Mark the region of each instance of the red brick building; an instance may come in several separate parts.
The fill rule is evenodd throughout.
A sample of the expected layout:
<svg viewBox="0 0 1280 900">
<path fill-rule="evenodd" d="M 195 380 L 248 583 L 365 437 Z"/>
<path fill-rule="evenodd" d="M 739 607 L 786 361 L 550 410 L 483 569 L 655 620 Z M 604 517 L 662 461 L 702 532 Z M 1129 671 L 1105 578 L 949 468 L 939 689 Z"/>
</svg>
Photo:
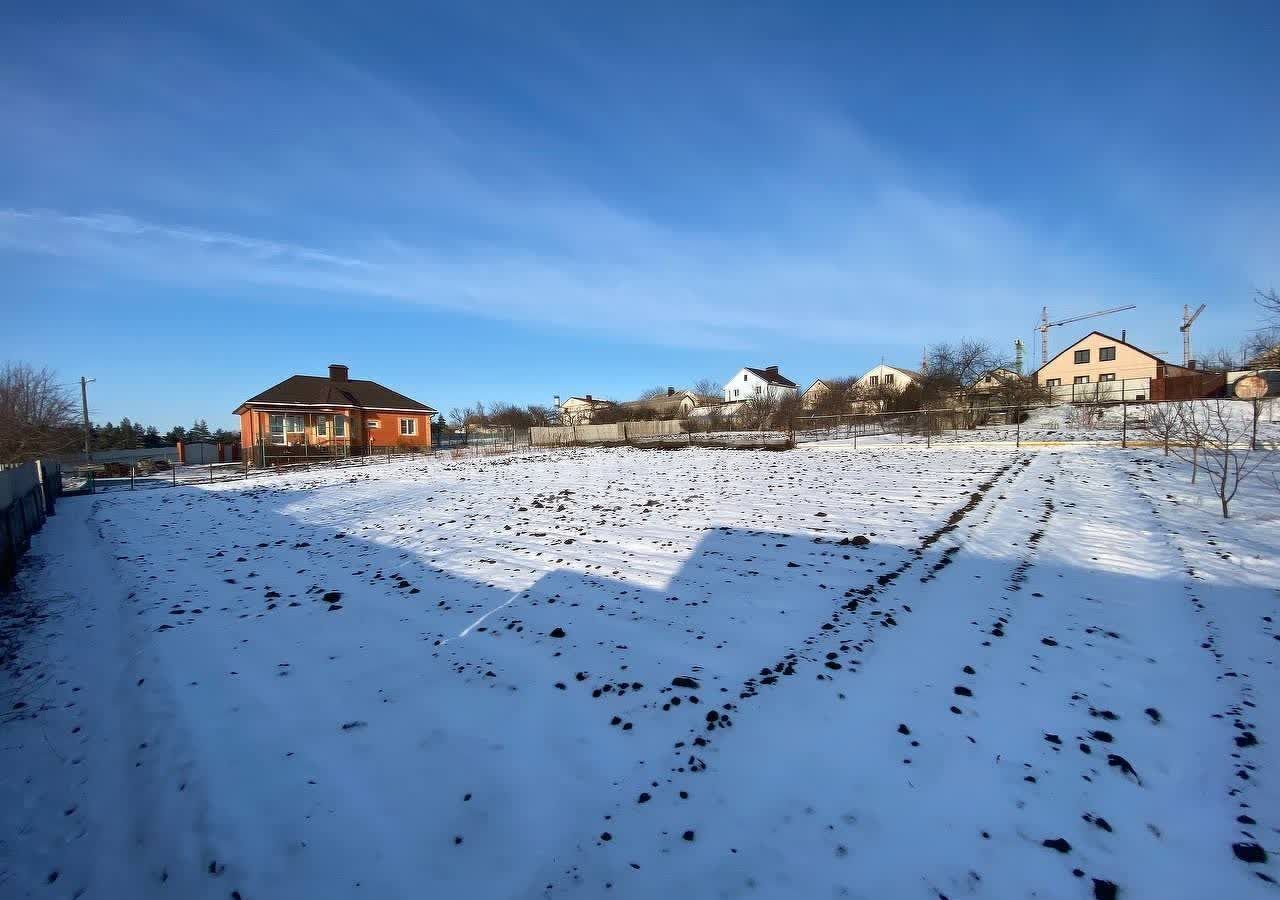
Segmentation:
<svg viewBox="0 0 1280 900">
<path fill-rule="evenodd" d="M 264 463 L 270 459 L 333 455 L 357 455 L 392 448 L 429 449 L 431 441 L 430 421 L 436 410 L 376 382 L 350 379 L 346 365 L 330 365 L 328 377 L 295 375 L 243 402 L 234 412 L 241 417 L 241 444 L 247 458 Z"/>
</svg>

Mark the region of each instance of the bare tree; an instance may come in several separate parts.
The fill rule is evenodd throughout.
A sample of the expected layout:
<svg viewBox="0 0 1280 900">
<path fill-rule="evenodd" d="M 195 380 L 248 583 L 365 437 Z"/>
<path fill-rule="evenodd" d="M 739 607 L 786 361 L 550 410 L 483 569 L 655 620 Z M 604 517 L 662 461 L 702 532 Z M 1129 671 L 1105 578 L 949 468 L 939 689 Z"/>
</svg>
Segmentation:
<svg viewBox="0 0 1280 900">
<path fill-rule="evenodd" d="M 1183 436 L 1190 449 L 1194 483 L 1195 469 L 1204 469 L 1220 502 L 1223 519 L 1229 518 L 1229 505 L 1236 495 L 1241 484 L 1271 456 L 1270 450 L 1257 451 L 1247 440 L 1248 426 L 1232 415 L 1231 401 L 1215 400 L 1186 403 L 1182 419 Z"/>
<path fill-rule="evenodd" d="M 1105 413 L 1111 394 L 1112 382 L 1095 382 L 1082 385 L 1073 385 L 1071 405 L 1066 415 L 1066 420 L 1069 425 L 1085 430 L 1095 429 L 1104 423 Z"/>
<path fill-rule="evenodd" d="M 1023 421 L 1027 416 L 1026 410 L 1031 407 L 1049 405 L 1053 402 L 1052 391 L 1038 382 L 1034 377 L 1018 376 L 1001 380 L 993 395 L 998 405 L 1014 410 L 1006 414 L 1009 421 Z"/>
<path fill-rule="evenodd" d="M 775 398 L 775 410 L 771 424 L 774 429 L 786 432 L 790 443 L 795 444 L 796 422 L 804 411 L 802 401 L 798 392 L 791 392 Z"/>
<path fill-rule="evenodd" d="M 759 431 L 767 429 L 778 410 L 778 398 L 767 392 L 749 397 L 743 404 L 741 415 L 748 428 Z"/>
<path fill-rule="evenodd" d="M 7 363 L 0 370 L 0 463 L 19 463 L 48 454 L 70 452 L 77 448 L 76 405 L 68 389 L 59 383 L 56 373 L 47 368 L 38 369 L 25 363 Z"/>
<path fill-rule="evenodd" d="M 1241 353 L 1229 349 L 1225 347 L 1219 347 L 1200 354 L 1199 363 L 1202 369 L 1213 372 L 1227 372 L 1242 368 L 1242 362 Z"/>
<path fill-rule="evenodd" d="M 986 376 L 1002 364 L 987 342 L 974 339 L 963 339 L 955 343 L 940 343 L 929 348 L 927 355 L 927 367 L 921 383 L 922 397 L 922 408 L 931 410 L 946 406 L 970 409 L 981 399 L 975 391 L 975 386 Z M 976 425 L 976 416 L 965 413 L 964 425 L 970 429 Z"/>
<path fill-rule="evenodd" d="M 848 414 L 851 410 L 851 404 L 857 385 L 857 378 L 843 377 L 825 380 L 826 390 L 817 393 L 808 414 L 815 416 L 838 416 Z"/>
<path fill-rule="evenodd" d="M 636 399 L 641 400 L 650 400 L 659 398 L 667 395 L 667 388 L 660 385 L 658 385 L 641 391 Z"/>
<path fill-rule="evenodd" d="M 1275 326 L 1280 327 L 1280 295 L 1273 289 L 1266 290 L 1256 289 L 1255 294 L 1255 301 L 1261 308 L 1266 316 Z"/>
<path fill-rule="evenodd" d="M 1170 441 L 1184 432 L 1184 421 L 1186 417 L 1185 403 L 1159 403 L 1149 405 L 1146 410 L 1146 419 L 1142 429 L 1163 446 L 1164 455 L 1168 456 L 1170 452 Z"/>
<path fill-rule="evenodd" d="M 1280 368 L 1280 326 L 1273 328 L 1264 328 L 1250 334 L 1242 342 L 1241 354 L 1243 358 L 1244 367 L 1253 368 Z"/>
<path fill-rule="evenodd" d="M 691 390 L 702 402 L 720 402 L 723 398 L 723 388 L 721 383 L 711 378 L 701 378 L 694 383 Z"/>
</svg>

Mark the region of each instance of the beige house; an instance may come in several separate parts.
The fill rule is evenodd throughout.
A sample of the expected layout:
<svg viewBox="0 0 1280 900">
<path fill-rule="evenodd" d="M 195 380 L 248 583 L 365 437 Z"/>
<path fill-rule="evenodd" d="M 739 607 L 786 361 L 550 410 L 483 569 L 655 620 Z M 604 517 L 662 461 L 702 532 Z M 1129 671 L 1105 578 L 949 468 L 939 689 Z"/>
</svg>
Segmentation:
<svg viewBox="0 0 1280 900">
<path fill-rule="evenodd" d="M 813 382 L 801 395 L 802 406 L 806 409 L 813 409 L 829 394 L 831 387 L 828 382 L 818 379 Z"/>
<path fill-rule="evenodd" d="M 570 397 L 560 405 L 560 416 L 561 424 L 570 425 L 580 425 L 589 424 L 593 421 L 597 411 L 613 405 L 611 401 L 594 398 L 589 394 L 582 397 Z"/>
<path fill-rule="evenodd" d="M 1055 399 L 1066 401 L 1107 400 L 1147 401 L 1151 398 L 1150 381 L 1159 377 L 1173 377 L 1197 374 L 1193 370 L 1169 363 L 1119 338 L 1094 330 L 1052 358 L 1035 373 L 1036 382 L 1052 391 Z"/>
<path fill-rule="evenodd" d="M 882 363 L 869 370 L 858 379 L 858 385 L 867 390 L 874 391 L 886 389 L 896 391 L 900 391 L 906 388 L 909 384 L 918 383 L 924 379 L 920 372 L 906 368 L 890 366 Z"/>
<path fill-rule="evenodd" d="M 1012 382 L 1015 383 L 1021 380 L 1022 376 L 1014 370 L 1003 367 L 999 367 L 988 372 L 974 383 L 970 389 L 971 393 L 983 395 L 996 393 Z"/>
<path fill-rule="evenodd" d="M 686 418 L 692 410 L 700 405 L 700 399 L 693 392 L 679 391 L 669 386 L 665 395 L 641 400 L 629 401 L 618 404 L 619 409 L 627 416 L 633 416 L 638 419 L 650 419 L 673 420 Z"/>
</svg>

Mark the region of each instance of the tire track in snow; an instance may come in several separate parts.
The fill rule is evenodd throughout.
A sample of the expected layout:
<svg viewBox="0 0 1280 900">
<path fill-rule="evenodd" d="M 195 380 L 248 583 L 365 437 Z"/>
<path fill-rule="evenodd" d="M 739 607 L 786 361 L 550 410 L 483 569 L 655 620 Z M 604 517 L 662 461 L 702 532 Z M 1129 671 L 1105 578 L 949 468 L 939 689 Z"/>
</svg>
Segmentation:
<svg viewBox="0 0 1280 900">
<path fill-rule="evenodd" d="M 1189 543 L 1187 535 L 1171 526 L 1156 500 L 1143 486 L 1143 479 L 1138 471 L 1129 471 L 1127 480 L 1129 487 L 1144 505 L 1182 565 L 1182 588 L 1185 598 L 1204 628 L 1204 639 L 1200 645 L 1212 658 L 1219 671 L 1219 682 L 1232 685 L 1230 702 L 1212 715 L 1214 719 L 1228 722 L 1236 734 L 1228 734 L 1229 780 L 1235 782 L 1226 792 L 1237 805 L 1238 815 L 1228 827 L 1238 827 L 1239 839 L 1230 848 L 1234 858 L 1251 865 L 1265 862 L 1268 857 L 1264 844 L 1274 841 L 1279 831 L 1271 804 L 1257 802 L 1261 763 L 1266 757 L 1256 733 L 1260 728 L 1256 719 L 1260 695 L 1253 675 L 1229 658 L 1223 629 L 1201 595 L 1210 588 L 1206 574 L 1197 569 L 1188 557 Z M 1151 476 L 1151 466 L 1166 468 L 1169 463 L 1135 457 L 1130 461 Z M 1210 546 L 1220 546 L 1223 542 L 1216 532 L 1203 528 L 1200 532 Z M 1276 878 L 1267 872 L 1254 870 L 1253 874 L 1262 881 L 1275 886 Z M 1259 614 L 1263 631 L 1274 617 Z M 1258 814 L 1271 819 L 1270 825 L 1256 821 Z"/>
<path fill-rule="evenodd" d="M 663 789 L 677 792 L 683 799 L 691 795 L 694 785 L 689 776 L 708 772 L 714 733 L 733 727 L 740 715 L 741 704 L 762 696 L 761 687 L 781 685 L 786 678 L 800 674 L 806 666 L 821 666 L 814 679 L 827 682 L 857 673 L 858 658 L 876 645 L 879 634 L 898 625 L 895 616 L 914 611 L 909 603 L 879 609 L 881 596 L 901 582 L 902 577 L 922 565 L 935 546 L 947 539 L 945 547 L 919 581 L 930 582 L 948 565 L 966 541 L 959 531 L 962 524 L 972 529 L 986 524 L 998 508 L 989 498 L 994 489 L 1006 489 L 1017 482 L 1032 462 L 1032 456 L 1020 455 L 996 469 L 987 480 L 978 484 L 965 503 L 953 511 L 942 525 L 922 537 L 898 566 L 858 588 L 845 590 L 844 600 L 813 633 L 781 655 L 771 666 L 762 667 L 758 675 L 745 680 L 737 699 L 709 709 L 694 696 L 692 708 L 698 720 L 685 720 L 683 736 L 672 743 L 676 758 L 668 773 Z M 620 796 L 613 804 L 613 813 L 604 817 L 607 822 L 630 808 L 647 803 L 658 782 L 649 780 L 620 789 Z M 570 865 L 562 873 L 567 882 L 548 881 L 542 892 L 550 897 L 557 887 L 584 887 L 580 868 Z M 700 686 L 695 679 L 679 678 L 679 687 L 697 691 Z M 861 625 L 864 634 L 856 639 L 842 636 L 848 628 Z M 683 840 L 696 841 L 695 831 L 684 831 Z M 836 698 L 847 699 L 842 690 Z"/>
</svg>

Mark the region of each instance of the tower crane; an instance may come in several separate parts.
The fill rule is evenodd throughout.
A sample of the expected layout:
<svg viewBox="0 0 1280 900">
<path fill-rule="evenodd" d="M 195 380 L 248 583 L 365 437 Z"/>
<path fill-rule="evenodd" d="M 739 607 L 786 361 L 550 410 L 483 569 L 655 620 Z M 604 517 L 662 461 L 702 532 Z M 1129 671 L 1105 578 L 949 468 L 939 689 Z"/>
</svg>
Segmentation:
<svg viewBox="0 0 1280 900">
<path fill-rule="evenodd" d="M 1180 327 L 1183 337 L 1183 367 L 1190 367 L 1192 359 L 1191 327 L 1194 322 L 1205 309 L 1207 304 L 1203 303 L 1191 314 L 1189 305 L 1184 304 L 1183 323 Z"/>
<path fill-rule="evenodd" d="M 1041 367 L 1048 363 L 1048 329 L 1053 327 L 1133 309 L 1137 306 L 1132 304 L 1107 309 L 1067 318 L 1061 320 L 1050 322 L 1047 306 L 1042 307 L 1041 323 L 1036 327 L 1041 336 Z"/>
</svg>

